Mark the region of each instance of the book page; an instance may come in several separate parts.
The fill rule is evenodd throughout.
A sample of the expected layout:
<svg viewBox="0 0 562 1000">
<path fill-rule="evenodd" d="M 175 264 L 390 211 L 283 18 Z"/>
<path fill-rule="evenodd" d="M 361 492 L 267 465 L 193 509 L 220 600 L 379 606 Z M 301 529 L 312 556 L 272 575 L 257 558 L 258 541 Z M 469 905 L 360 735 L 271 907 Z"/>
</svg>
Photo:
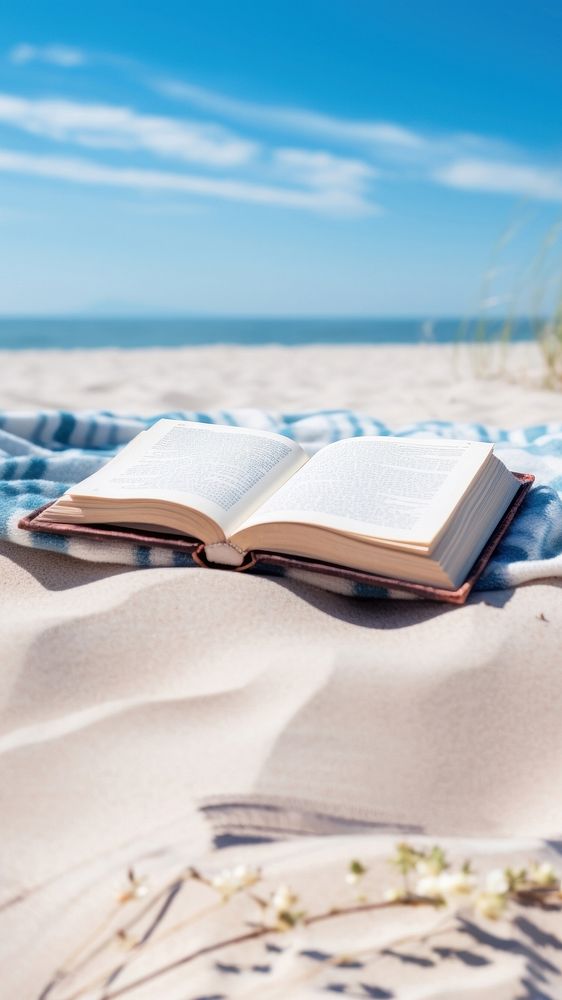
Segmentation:
<svg viewBox="0 0 562 1000">
<path fill-rule="evenodd" d="M 450 515 L 478 470 L 492 453 L 492 446 L 478 442 L 419 440 L 384 437 L 366 437 L 342 440 L 321 450 L 265 503 L 243 526 L 243 530 L 255 524 L 289 521 L 323 525 L 343 532 L 420 545 L 429 544 Z"/>
<path fill-rule="evenodd" d="M 73 497 L 93 497 L 116 499 L 146 498 L 167 500 L 200 510 L 214 520 L 226 531 L 246 517 L 306 461 L 307 456 L 301 447 L 289 439 L 270 432 L 233 427 L 163 419 L 147 431 L 141 433 L 115 458 L 94 475 L 68 492 Z"/>
</svg>

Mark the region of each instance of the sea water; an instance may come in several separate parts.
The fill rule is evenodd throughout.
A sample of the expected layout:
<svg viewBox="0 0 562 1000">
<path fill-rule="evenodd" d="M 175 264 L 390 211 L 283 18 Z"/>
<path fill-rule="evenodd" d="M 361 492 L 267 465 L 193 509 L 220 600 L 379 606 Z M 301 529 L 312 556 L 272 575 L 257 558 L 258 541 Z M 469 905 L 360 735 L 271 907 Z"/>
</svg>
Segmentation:
<svg viewBox="0 0 562 1000">
<path fill-rule="evenodd" d="M 116 319 L 66 318 L 0 319 L 0 349 L 45 349 L 174 347 L 217 344 L 246 345 L 280 344 L 289 346 L 303 344 L 391 344 L 447 343 L 474 338 L 477 324 L 455 319 L 429 320 L 425 319 L 343 318 L 123 318 Z M 531 324 L 521 319 L 511 328 L 510 339 L 520 340 L 532 337 Z M 485 336 L 492 339 L 501 335 L 505 323 L 497 321 L 486 326 Z"/>
</svg>

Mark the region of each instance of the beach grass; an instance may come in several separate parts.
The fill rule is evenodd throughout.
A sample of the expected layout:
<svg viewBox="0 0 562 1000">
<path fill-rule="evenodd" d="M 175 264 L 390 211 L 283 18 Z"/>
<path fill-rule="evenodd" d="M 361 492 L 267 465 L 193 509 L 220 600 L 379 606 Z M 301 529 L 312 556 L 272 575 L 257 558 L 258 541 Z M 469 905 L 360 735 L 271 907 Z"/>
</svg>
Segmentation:
<svg viewBox="0 0 562 1000">
<path fill-rule="evenodd" d="M 498 276 L 511 271 L 501 263 L 509 245 L 514 241 L 522 223 L 516 220 L 502 234 L 493 249 L 489 265 L 483 275 L 476 318 L 464 321 L 459 330 L 458 344 L 470 343 L 474 349 L 471 353 L 474 374 L 480 377 L 514 375 L 509 364 L 511 353 L 510 348 L 522 326 L 527 326 L 539 350 L 543 366 L 542 383 L 545 389 L 562 389 L 562 261 L 560 257 L 560 243 L 562 235 L 562 220 L 558 220 L 548 228 L 533 259 L 516 275 L 510 288 L 504 291 L 497 288 Z M 500 320 L 494 316 L 493 309 L 499 305 L 503 306 L 504 314 Z M 526 377 L 523 371 L 518 377 Z"/>
</svg>

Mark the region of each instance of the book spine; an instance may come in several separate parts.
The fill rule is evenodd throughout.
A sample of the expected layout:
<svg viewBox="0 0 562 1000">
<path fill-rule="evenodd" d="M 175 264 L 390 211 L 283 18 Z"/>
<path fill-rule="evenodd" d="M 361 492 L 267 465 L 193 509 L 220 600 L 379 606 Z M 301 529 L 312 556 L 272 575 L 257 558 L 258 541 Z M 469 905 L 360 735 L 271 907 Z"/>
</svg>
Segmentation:
<svg viewBox="0 0 562 1000">
<path fill-rule="evenodd" d="M 195 552 L 194 556 L 200 565 L 229 567 L 236 569 L 245 569 L 254 564 L 255 560 L 244 551 L 230 542 L 225 541 L 223 542 L 215 543 L 199 546 Z"/>
</svg>

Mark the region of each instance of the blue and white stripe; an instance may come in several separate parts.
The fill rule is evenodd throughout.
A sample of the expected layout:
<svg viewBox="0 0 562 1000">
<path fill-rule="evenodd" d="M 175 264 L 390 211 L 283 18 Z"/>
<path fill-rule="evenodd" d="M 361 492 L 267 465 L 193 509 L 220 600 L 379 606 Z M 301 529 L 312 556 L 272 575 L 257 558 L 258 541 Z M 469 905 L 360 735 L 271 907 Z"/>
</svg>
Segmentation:
<svg viewBox="0 0 562 1000">
<path fill-rule="evenodd" d="M 0 537 L 16 544 L 58 551 L 82 559 L 141 567 L 164 566 L 193 567 L 190 557 L 167 550 L 121 542 L 101 545 L 91 542 L 23 531 L 16 526 L 22 515 L 58 497 L 72 485 L 93 473 L 139 432 L 163 417 L 274 430 L 300 443 L 311 454 L 332 441 L 348 437 L 371 434 L 480 440 L 494 443 L 496 454 L 513 470 L 535 473 L 536 482 L 521 511 L 476 587 L 480 590 L 509 588 L 531 580 L 562 576 L 562 423 L 552 423 L 506 431 L 473 423 L 426 421 L 390 428 L 375 418 L 347 410 L 323 410 L 286 414 L 250 409 L 163 413 L 146 418 L 95 411 L 0 412 Z M 390 596 L 388 591 L 333 580 L 298 570 L 286 575 L 332 590 L 358 596 Z"/>
</svg>

